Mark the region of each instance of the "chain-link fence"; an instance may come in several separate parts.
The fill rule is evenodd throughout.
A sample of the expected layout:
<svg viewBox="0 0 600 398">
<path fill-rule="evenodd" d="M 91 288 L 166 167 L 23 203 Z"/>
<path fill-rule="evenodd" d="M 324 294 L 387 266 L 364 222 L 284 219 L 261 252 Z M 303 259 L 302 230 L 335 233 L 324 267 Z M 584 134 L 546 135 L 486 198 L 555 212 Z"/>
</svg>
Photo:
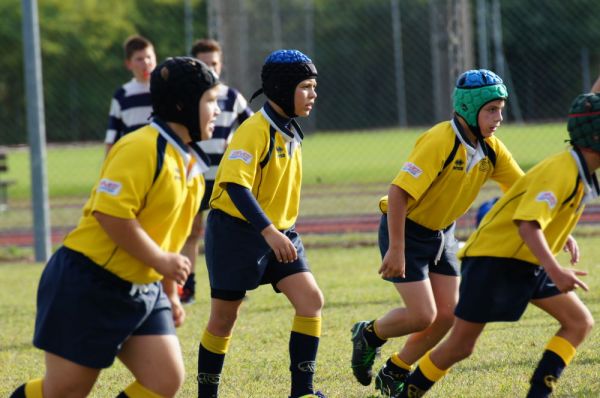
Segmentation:
<svg viewBox="0 0 600 398">
<path fill-rule="evenodd" d="M 330 195 L 339 199 L 343 190 L 357 183 L 352 179 L 371 167 L 377 175 L 359 181 L 372 184 L 350 189 L 354 198 L 346 207 L 334 206 L 333 212 L 348 214 L 376 214 L 376 201 L 401 163 L 400 154 L 391 167 L 378 172 L 378 164 L 388 159 L 385 152 L 398 152 L 397 139 L 401 133 L 411 134 L 451 115 L 450 90 L 459 71 L 481 67 L 495 70 L 506 81 L 510 95 L 505 122 L 527 126 L 527 134 L 539 133 L 542 139 L 526 150 L 541 158 L 556 148 L 556 143 L 544 143 L 542 123 L 563 123 L 570 102 L 578 93 L 588 90 L 600 71 L 600 28 L 597 22 L 600 11 L 596 0 L 559 1 L 555 0 L 127 0 L 38 0 L 41 38 L 47 140 L 51 143 L 80 143 L 71 151 L 85 151 L 85 164 L 65 148 L 49 154 L 49 174 L 53 225 L 68 228 L 77 221 L 77 212 L 64 210 L 64 206 L 80 207 L 97 174 L 103 155 L 101 146 L 80 146 L 82 142 L 98 143 L 104 138 L 111 95 L 118 86 L 132 77 L 123 66 L 122 41 L 131 34 L 140 33 L 153 41 L 159 61 L 168 56 L 187 54 L 193 38 L 210 36 L 221 41 L 224 53 L 223 80 L 238 89 L 248 98 L 260 85 L 260 68 L 266 55 L 276 48 L 297 48 L 311 56 L 319 69 L 318 103 L 314 113 L 304 124 L 310 138 L 352 131 L 380 140 L 381 155 L 356 159 L 342 177 L 325 180 L 319 176 L 307 181 L 306 195 Z M 26 144 L 25 110 L 20 0 L 0 0 L 0 40 L 4 53 L 0 60 L 0 145 L 8 147 L 10 173 L 29 174 L 27 157 L 13 145 Z M 9 229 L 29 229 L 34 221 L 26 215 L 29 208 L 27 178 L 9 187 L 9 210 L 0 213 L 0 232 Z M 360 153 L 361 149 L 347 147 L 353 140 L 341 139 L 318 164 L 304 164 L 309 177 L 313 167 L 333 171 L 343 155 Z M 327 210 L 310 208 L 304 213 L 326 215 Z M 392 129 L 380 136 L 373 130 Z M 366 191 L 369 199 L 355 200 Z M 251 107 L 258 108 L 262 103 L 256 100 Z"/>
</svg>

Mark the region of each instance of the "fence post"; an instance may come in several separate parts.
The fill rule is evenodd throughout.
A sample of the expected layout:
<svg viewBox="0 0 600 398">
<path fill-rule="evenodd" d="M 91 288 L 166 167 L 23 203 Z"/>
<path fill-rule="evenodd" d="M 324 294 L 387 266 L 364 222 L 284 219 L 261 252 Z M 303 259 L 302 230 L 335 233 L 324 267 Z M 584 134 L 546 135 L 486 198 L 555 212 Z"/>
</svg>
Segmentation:
<svg viewBox="0 0 600 398">
<path fill-rule="evenodd" d="M 27 126 L 30 149 L 31 177 L 34 237 L 35 241 L 35 261 L 45 261 L 49 259 L 51 250 L 48 193 L 46 165 L 46 141 L 42 77 L 42 72 L 37 5 L 37 0 L 23 0 L 22 4 L 23 10 L 23 24 L 24 68 L 26 92 L 26 102 Z"/>
</svg>

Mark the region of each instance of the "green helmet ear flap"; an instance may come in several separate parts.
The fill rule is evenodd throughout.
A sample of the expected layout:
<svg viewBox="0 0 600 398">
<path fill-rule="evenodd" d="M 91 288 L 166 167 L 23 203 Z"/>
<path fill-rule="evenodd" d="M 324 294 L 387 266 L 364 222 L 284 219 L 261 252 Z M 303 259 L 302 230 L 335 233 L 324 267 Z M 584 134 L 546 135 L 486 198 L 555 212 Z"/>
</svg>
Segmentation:
<svg viewBox="0 0 600 398">
<path fill-rule="evenodd" d="M 567 129 L 568 129 L 571 143 L 580 147 L 590 148 L 600 152 L 600 94 L 594 93 L 582 94 L 576 97 L 571 106 L 569 111 Z"/>
<path fill-rule="evenodd" d="M 454 111 L 466 121 L 468 125 L 478 129 L 477 116 L 482 107 L 489 102 L 499 99 L 507 100 L 508 96 L 507 89 L 501 78 L 489 70 L 481 69 L 479 70 L 469 70 L 460 75 L 456 82 L 456 86 L 453 93 L 453 103 Z"/>
</svg>

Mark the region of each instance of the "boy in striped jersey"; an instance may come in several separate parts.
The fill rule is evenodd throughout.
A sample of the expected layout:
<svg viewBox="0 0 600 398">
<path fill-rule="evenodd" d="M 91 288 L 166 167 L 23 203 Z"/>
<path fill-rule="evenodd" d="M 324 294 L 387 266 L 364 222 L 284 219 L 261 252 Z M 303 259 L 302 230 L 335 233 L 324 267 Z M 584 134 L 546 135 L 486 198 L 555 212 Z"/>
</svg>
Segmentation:
<svg viewBox="0 0 600 398">
<path fill-rule="evenodd" d="M 202 146 L 205 152 L 209 157 L 211 162 L 209 170 L 205 174 L 206 188 L 200 209 L 194 220 L 191 232 L 182 250 L 182 254 L 189 258 L 192 265 L 192 270 L 185 284 L 180 292 L 181 301 L 185 304 L 192 303 L 195 298 L 195 265 L 198 252 L 199 241 L 203 233 L 203 211 L 209 208 L 208 202 L 211 196 L 218 166 L 236 127 L 240 125 L 253 113 L 243 95 L 233 88 L 221 83 L 218 88 L 218 101 L 221 112 L 217 118 L 212 138 L 203 142 Z M 203 62 L 220 77 L 222 69 L 222 51 L 218 42 L 211 39 L 200 39 L 193 44 L 191 51 L 191 56 L 196 58 Z"/>
<path fill-rule="evenodd" d="M 124 43 L 125 61 L 126 68 L 131 71 L 133 78 L 118 88 L 112 97 L 109 114 L 109 121 L 105 139 L 107 154 L 110 149 L 122 136 L 139 128 L 149 123 L 149 119 L 152 111 L 152 105 L 150 93 L 150 75 L 156 64 L 156 57 L 153 45 L 148 39 L 138 35 L 128 37 Z"/>
</svg>

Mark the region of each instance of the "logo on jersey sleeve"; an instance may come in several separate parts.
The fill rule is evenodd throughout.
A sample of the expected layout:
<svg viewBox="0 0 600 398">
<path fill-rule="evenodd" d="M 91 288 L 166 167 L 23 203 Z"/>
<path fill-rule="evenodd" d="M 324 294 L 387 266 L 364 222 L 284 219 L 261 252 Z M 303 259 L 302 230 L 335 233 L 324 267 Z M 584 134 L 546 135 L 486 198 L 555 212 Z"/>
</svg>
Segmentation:
<svg viewBox="0 0 600 398">
<path fill-rule="evenodd" d="M 543 191 L 545 192 L 541 192 L 537 195 L 536 200 L 540 202 L 545 202 L 549 205 L 550 209 L 553 209 L 557 203 L 557 199 L 555 195 L 552 191 Z"/>
<path fill-rule="evenodd" d="M 122 188 L 122 184 L 119 182 L 113 181 L 105 178 L 100 180 L 97 190 L 97 192 L 103 192 L 113 196 L 117 196 L 120 192 Z"/>
<path fill-rule="evenodd" d="M 405 162 L 401 170 L 407 172 L 415 178 L 418 178 L 423 172 L 423 170 L 413 163 L 411 162 Z"/>
<path fill-rule="evenodd" d="M 249 165 L 252 160 L 253 156 L 249 153 L 243 150 L 234 150 L 230 152 L 228 159 L 233 160 L 241 160 L 245 163 Z"/>
</svg>

